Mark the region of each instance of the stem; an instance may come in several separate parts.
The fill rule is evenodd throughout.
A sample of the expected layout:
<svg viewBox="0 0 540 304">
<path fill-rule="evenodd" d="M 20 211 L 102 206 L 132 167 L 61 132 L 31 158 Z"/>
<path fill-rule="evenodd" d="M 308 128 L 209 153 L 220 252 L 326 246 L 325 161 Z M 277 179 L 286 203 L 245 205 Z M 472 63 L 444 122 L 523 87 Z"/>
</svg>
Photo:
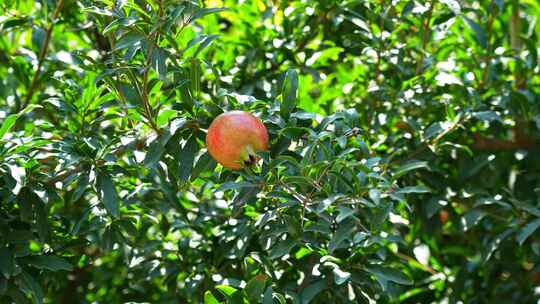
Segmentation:
<svg viewBox="0 0 540 304">
<path fill-rule="evenodd" d="M 53 29 L 59 14 L 62 9 L 64 4 L 64 0 L 59 0 L 52 14 L 51 23 L 47 29 L 44 43 L 41 47 L 38 57 L 38 65 L 34 74 L 28 91 L 26 96 L 19 109 L 22 110 L 27 107 L 30 102 L 37 87 L 41 69 L 47 53 L 48 46 L 50 42 Z"/>
<path fill-rule="evenodd" d="M 424 20 L 423 28 L 422 30 L 423 34 L 422 43 L 422 48 L 420 58 L 418 62 L 417 63 L 416 71 L 416 75 L 420 75 L 423 71 L 423 63 L 425 58 L 425 54 L 428 41 L 430 32 L 429 24 L 430 24 L 433 12 L 433 9 L 435 4 L 435 0 L 431 0 L 430 2 L 430 6 L 425 19 Z"/>
</svg>

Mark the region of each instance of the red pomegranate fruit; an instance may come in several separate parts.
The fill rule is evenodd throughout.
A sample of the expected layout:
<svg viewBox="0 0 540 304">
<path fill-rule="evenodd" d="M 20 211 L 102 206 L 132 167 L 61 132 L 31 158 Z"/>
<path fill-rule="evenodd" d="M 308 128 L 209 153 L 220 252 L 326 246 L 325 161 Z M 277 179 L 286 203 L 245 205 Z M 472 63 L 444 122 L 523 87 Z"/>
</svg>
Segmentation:
<svg viewBox="0 0 540 304">
<path fill-rule="evenodd" d="M 244 167 L 253 165 L 258 159 L 256 152 L 267 150 L 268 146 L 268 132 L 261 120 L 250 113 L 242 111 L 231 111 L 221 114 L 215 118 L 208 130 L 206 138 L 206 142 L 209 153 L 217 162 L 230 169 L 238 170 Z"/>
</svg>

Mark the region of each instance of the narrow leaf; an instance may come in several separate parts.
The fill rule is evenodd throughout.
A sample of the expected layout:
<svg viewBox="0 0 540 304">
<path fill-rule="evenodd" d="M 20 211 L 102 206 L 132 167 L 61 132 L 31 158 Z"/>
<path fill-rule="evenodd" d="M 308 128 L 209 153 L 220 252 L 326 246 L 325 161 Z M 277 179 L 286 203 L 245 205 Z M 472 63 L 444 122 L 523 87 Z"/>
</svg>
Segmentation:
<svg viewBox="0 0 540 304">
<path fill-rule="evenodd" d="M 276 259 L 281 257 L 289 253 L 292 248 L 296 245 L 295 241 L 291 239 L 287 239 L 279 242 L 271 249 L 269 257 L 271 259 Z"/>
<path fill-rule="evenodd" d="M 152 67 L 156 72 L 161 80 L 166 80 L 167 73 L 166 64 L 166 52 L 161 48 L 158 47 L 153 49 L 152 56 Z"/>
<path fill-rule="evenodd" d="M 15 267 L 14 262 L 14 258 L 12 252 L 7 248 L 0 248 L 0 273 L 7 279 L 9 279 L 13 273 L 14 267 Z"/>
<path fill-rule="evenodd" d="M 220 303 L 214 296 L 210 291 L 206 291 L 204 295 L 204 304 L 220 304 Z"/>
<path fill-rule="evenodd" d="M 397 168 L 393 175 L 394 180 L 395 179 L 413 170 L 416 170 L 422 168 L 429 168 L 428 163 L 424 161 L 412 161 Z"/>
<path fill-rule="evenodd" d="M 537 219 L 527 224 L 527 225 L 520 229 L 520 230 L 517 234 L 516 238 L 521 247 L 526 239 L 540 227 L 540 218 L 537 218 Z"/>
<path fill-rule="evenodd" d="M 99 197 L 101 201 L 104 205 L 110 215 L 116 218 L 119 216 L 119 208 L 118 195 L 115 186 L 111 177 L 108 173 L 100 171 L 97 175 L 96 182 L 96 189 Z"/>
<path fill-rule="evenodd" d="M 25 261 L 30 265 L 37 268 L 41 269 L 45 269 L 53 271 L 57 271 L 62 270 L 69 271 L 73 270 L 73 266 L 68 262 L 64 258 L 52 255 L 36 255 L 25 258 Z"/>
<path fill-rule="evenodd" d="M 282 102 L 281 106 L 280 111 L 281 116 L 286 119 L 290 116 L 290 114 L 295 107 L 296 106 L 298 90 L 298 75 L 295 69 L 289 69 L 286 73 L 282 88 Z"/>
</svg>

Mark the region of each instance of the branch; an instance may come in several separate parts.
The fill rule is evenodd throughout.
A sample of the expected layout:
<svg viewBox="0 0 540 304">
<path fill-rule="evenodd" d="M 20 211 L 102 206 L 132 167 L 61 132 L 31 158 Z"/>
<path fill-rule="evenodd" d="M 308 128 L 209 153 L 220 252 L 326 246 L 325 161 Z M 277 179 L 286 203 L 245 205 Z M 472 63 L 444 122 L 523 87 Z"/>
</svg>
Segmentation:
<svg viewBox="0 0 540 304">
<path fill-rule="evenodd" d="M 38 65 L 32 79 L 30 87 L 24 100 L 22 104 L 20 105 L 19 110 L 25 109 L 30 102 L 37 87 L 40 72 L 47 53 L 48 45 L 49 45 L 53 29 L 59 14 L 62 9 L 64 4 L 64 0 L 59 0 L 55 9 L 52 14 L 52 18 L 51 23 L 46 31 L 45 41 L 41 47 L 38 57 Z"/>
<path fill-rule="evenodd" d="M 473 133 L 474 142 L 473 147 L 479 150 L 500 151 L 508 151 L 524 149 L 525 150 L 532 150 L 535 145 L 534 139 L 521 132 L 523 131 L 516 127 L 513 131 L 513 138 L 510 140 L 506 140 L 488 137 L 482 135 L 478 132 Z"/>
</svg>

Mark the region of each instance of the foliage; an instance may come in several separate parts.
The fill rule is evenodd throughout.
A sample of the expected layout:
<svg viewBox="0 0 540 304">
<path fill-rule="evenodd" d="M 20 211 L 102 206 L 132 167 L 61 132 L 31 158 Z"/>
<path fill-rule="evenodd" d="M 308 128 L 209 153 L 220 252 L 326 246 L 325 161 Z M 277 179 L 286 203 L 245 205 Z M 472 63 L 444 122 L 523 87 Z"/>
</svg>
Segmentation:
<svg viewBox="0 0 540 304">
<path fill-rule="evenodd" d="M 529 303 L 537 301 L 540 278 L 540 156 L 540 70 L 539 63 L 540 7 L 535 0 L 354 1 L 185 1 L 157 0 L 95 1 L 79 0 L 15 1 L 0 1 L 0 303 L 110 303 L 133 302 L 170 303 L 458 303 Z M 233 108 L 249 111 L 262 118 L 270 132 L 271 148 L 256 167 L 240 171 L 229 171 L 216 164 L 204 149 L 205 131 L 214 117 Z"/>
</svg>

